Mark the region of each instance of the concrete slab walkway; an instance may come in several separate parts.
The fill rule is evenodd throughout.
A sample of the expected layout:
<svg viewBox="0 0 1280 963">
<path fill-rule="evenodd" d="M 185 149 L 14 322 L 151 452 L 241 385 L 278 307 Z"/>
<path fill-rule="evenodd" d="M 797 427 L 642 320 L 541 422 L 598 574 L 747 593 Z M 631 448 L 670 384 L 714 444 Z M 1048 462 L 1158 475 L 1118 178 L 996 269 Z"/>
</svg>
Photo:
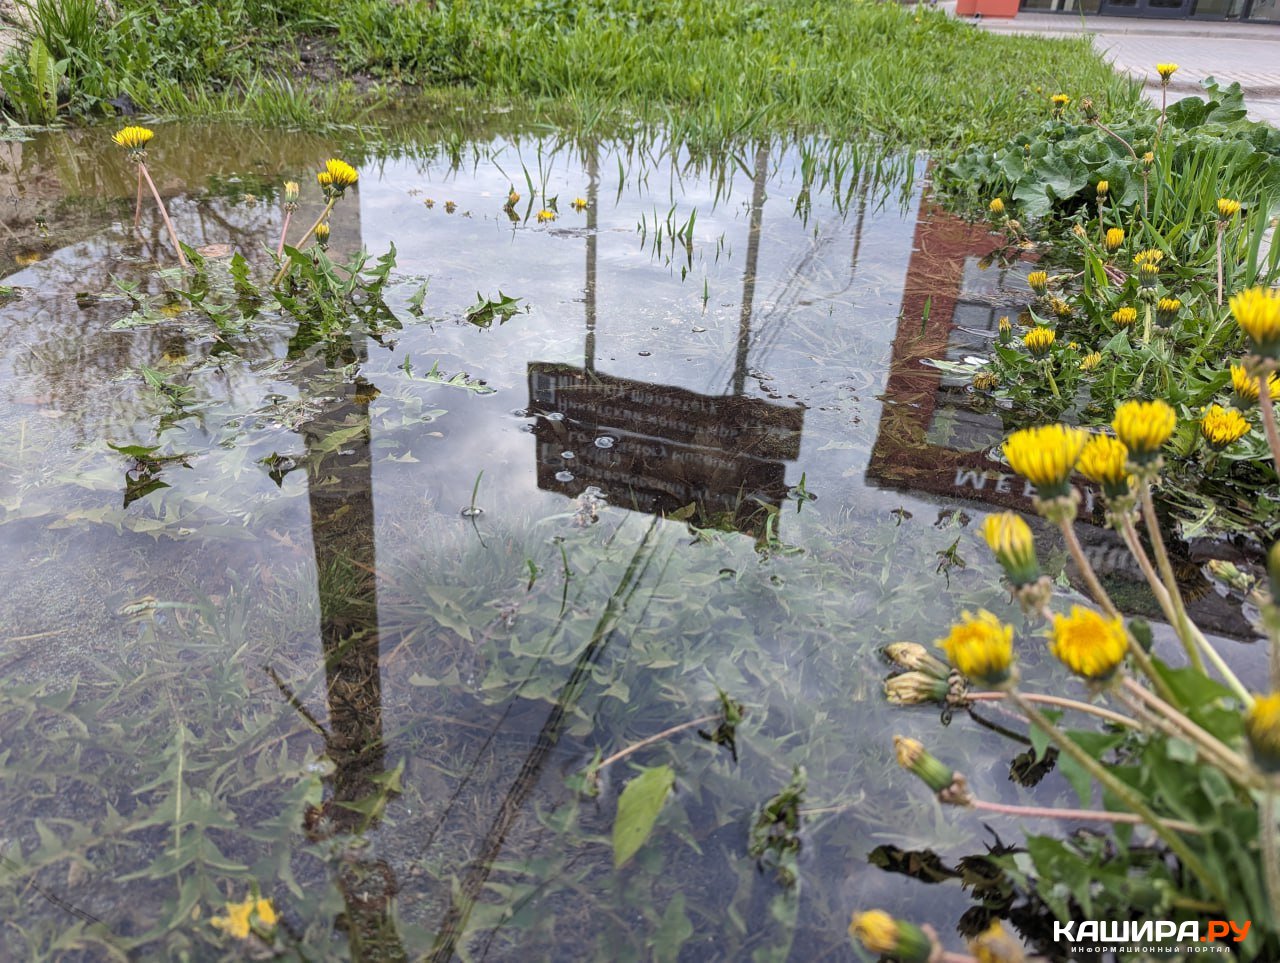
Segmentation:
<svg viewBox="0 0 1280 963">
<path fill-rule="evenodd" d="M 1117 67 L 1144 83 L 1149 97 L 1159 103 L 1159 82 L 1153 66 L 1158 62 L 1175 62 L 1181 66 L 1170 87 L 1170 99 L 1201 93 L 1199 81 L 1209 75 L 1223 82 L 1238 81 L 1244 90 L 1251 117 L 1280 127 L 1280 24 L 1215 22 L 1194 20 L 1163 20 L 1023 12 L 1011 19 L 985 18 L 974 22 L 976 28 L 1001 33 L 1017 33 L 1047 36 L 1093 36 L 1095 47 Z"/>
</svg>

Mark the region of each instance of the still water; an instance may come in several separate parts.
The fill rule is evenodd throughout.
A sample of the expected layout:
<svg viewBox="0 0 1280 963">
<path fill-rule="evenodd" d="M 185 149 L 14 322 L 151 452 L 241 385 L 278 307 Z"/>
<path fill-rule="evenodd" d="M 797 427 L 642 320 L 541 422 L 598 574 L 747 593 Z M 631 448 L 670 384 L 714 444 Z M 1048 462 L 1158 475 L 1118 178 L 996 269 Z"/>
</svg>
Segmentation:
<svg viewBox="0 0 1280 963">
<path fill-rule="evenodd" d="M 767 144 L 699 162 L 657 138 L 587 144 L 532 132 L 412 133 L 377 144 L 224 128 L 159 126 L 148 160 L 183 240 L 209 255 L 202 271 L 220 306 L 236 304 L 226 254 L 238 250 L 261 284 L 281 232 L 283 180 L 303 183 L 291 242 L 320 212 L 313 172 L 331 155 L 356 163 L 361 181 L 335 206 L 330 256 L 396 251 L 383 321 L 318 339 L 295 319 L 263 312 L 232 332 L 172 289 L 186 286 L 152 207 L 134 230 L 134 171 L 101 130 L 3 144 L 0 334 L 0 720 L 3 959 L 244 958 L 276 951 L 300 959 L 857 959 L 845 933 L 851 910 L 878 907 L 937 928 L 951 949 L 992 914 L 1012 916 L 1033 944 L 1044 924 L 1020 895 L 961 884 L 958 861 L 1046 827 L 943 810 L 893 761 L 892 735 L 914 735 L 961 769 L 982 798 L 1074 804 L 1056 772 L 1031 791 L 1010 782 L 1009 761 L 1026 747 L 963 714 L 944 727 L 936 710 L 887 707 L 880 690 L 885 642 L 936 639 L 963 608 L 1015 616 L 974 528 L 988 509 L 1030 506 L 1022 485 L 989 456 L 1003 420 L 923 360 L 978 354 L 1026 289 L 1017 272 L 987 258 L 996 239 L 931 207 L 922 162 L 808 142 Z M 671 766 L 676 783 L 640 851 L 616 868 L 612 839 L 621 789 L 645 767 Z M 236 941 L 209 922 L 251 892 L 269 898 L 281 918 L 273 935 Z M 789 784 L 800 789 L 798 834 L 751 830 L 762 807 Z M 1250 635 L 1236 608 L 1201 590 L 1198 618 L 1228 638 Z M 1081 533 L 1112 580 L 1135 580 L 1101 527 Z M 1028 675 L 1056 684 L 1030 632 L 1022 655 Z M 746 713 L 728 739 L 722 699 Z"/>
</svg>

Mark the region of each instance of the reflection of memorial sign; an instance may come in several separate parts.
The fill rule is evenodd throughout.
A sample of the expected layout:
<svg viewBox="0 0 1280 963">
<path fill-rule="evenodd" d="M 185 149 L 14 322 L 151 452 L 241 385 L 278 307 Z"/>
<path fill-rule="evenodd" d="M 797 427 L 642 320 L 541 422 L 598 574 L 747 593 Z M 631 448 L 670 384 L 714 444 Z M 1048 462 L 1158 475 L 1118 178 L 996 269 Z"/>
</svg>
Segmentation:
<svg viewBox="0 0 1280 963">
<path fill-rule="evenodd" d="M 693 504 L 702 521 L 727 522 L 742 531 L 759 533 L 764 505 L 779 507 L 786 492 L 784 461 L 798 458 L 804 410 L 740 396 L 708 396 L 680 388 L 614 377 L 563 364 L 532 363 L 529 367 L 530 407 L 541 416 L 535 429 L 539 488 L 576 496 L 588 485 L 599 486 L 615 503 L 649 513 L 666 514 Z"/>
</svg>

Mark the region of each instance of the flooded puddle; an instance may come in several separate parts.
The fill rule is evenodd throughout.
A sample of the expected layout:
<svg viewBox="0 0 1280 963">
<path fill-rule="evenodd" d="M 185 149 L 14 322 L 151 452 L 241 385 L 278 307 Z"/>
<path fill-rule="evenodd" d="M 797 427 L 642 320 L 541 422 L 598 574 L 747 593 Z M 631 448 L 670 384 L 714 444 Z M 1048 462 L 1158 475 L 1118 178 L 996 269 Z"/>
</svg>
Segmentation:
<svg viewBox="0 0 1280 963">
<path fill-rule="evenodd" d="M 981 354 L 1000 316 L 1019 310 L 1017 271 L 984 260 L 994 239 L 933 209 L 922 191 L 923 161 L 877 160 L 816 143 L 770 145 L 700 164 L 659 142 L 577 144 L 529 134 L 402 142 L 385 149 L 231 129 L 162 127 L 148 159 L 184 241 L 209 252 L 195 283 L 154 267 L 173 263 L 162 224 L 149 208 L 134 232 L 134 174 L 101 130 L 0 145 L 11 183 L 5 188 L 0 353 L 0 569 L 7 589 L 0 601 L 4 912 L 13 953 L 217 957 L 226 939 L 209 918 L 255 891 L 279 912 L 276 948 L 311 959 L 855 959 L 845 932 L 852 909 L 876 905 L 952 934 L 1018 908 L 1021 897 L 962 889 L 950 866 L 1022 831 L 939 808 L 893 760 L 892 735 L 915 735 L 964 768 L 980 797 L 1048 801 L 1075 798 L 1056 772 L 1032 792 L 1010 783 L 1009 762 L 1023 747 L 968 721 L 941 728 L 936 711 L 887 707 L 881 646 L 897 639 L 935 640 L 963 608 L 1013 612 L 973 526 L 990 506 L 1029 508 L 1023 485 L 989 456 L 1005 422 L 923 359 Z M 335 208 L 329 256 L 396 254 L 381 300 L 361 323 L 325 333 L 322 298 L 294 315 L 254 311 L 220 245 L 265 278 L 281 227 L 280 183 L 303 181 L 302 225 L 320 211 L 312 173 L 329 155 L 353 161 L 361 181 Z M 616 869 L 614 830 L 623 786 L 663 766 L 675 777 L 652 834 Z M 1083 524 L 1090 551 L 1139 612 L 1152 607 L 1108 531 Z M 1203 585 L 1197 619 L 1230 639 L 1252 634 L 1238 607 Z M 799 834 L 757 818 L 788 784 L 798 791 Z M 1029 651 L 1027 672 L 1058 671 Z"/>
</svg>

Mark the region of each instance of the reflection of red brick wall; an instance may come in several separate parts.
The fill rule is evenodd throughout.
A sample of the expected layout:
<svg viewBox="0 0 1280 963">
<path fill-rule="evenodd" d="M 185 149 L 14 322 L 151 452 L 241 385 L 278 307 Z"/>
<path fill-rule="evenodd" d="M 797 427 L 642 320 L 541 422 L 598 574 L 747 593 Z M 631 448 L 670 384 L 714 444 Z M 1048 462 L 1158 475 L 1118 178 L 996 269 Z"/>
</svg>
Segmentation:
<svg viewBox="0 0 1280 963">
<path fill-rule="evenodd" d="M 966 258 L 988 254 L 997 244 L 985 225 L 965 223 L 924 199 L 917 221 L 905 283 L 898 332 L 894 340 L 880 424 L 868 470 L 869 480 L 894 487 L 979 498 L 1019 508 L 1027 507 L 1020 483 L 978 488 L 957 483 L 962 474 L 1000 468 L 986 460 L 985 453 L 965 452 L 930 446 L 925 442 L 941 387 L 941 371 L 923 363 L 926 359 L 945 357 L 957 303 L 961 299 Z"/>
</svg>

